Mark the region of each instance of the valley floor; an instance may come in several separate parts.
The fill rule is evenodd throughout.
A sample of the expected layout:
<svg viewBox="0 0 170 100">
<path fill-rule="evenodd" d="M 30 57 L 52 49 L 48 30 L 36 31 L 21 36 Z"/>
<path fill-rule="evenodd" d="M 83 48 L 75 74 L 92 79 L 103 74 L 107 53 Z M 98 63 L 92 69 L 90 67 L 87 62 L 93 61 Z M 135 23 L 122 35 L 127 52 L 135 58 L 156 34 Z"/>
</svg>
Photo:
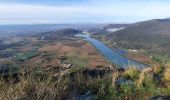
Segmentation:
<svg viewBox="0 0 170 100">
<path fill-rule="evenodd" d="M 59 38 L 56 40 L 46 39 L 41 39 L 35 35 L 31 37 L 22 37 L 15 39 L 12 41 L 7 41 L 8 43 L 2 46 L 5 48 L 1 48 L 1 68 L 11 66 L 17 66 L 18 70 L 16 71 L 8 71 L 11 73 L 1 73 L 0 88 L 0 99 L 6 99 L 21 100 L 25 99 L 32 100 L 64 100 L 68 99 L 77 100 L 85 98 L 107 100 L 134 100 L 138 99 L 145 100 L 160 95 L 164 97 L 170 94 L 170 78 L 169 71 L 170 73 L 170 68 L 169 64 L 165 65 L 151 64 L 151 66 L 143 70 L 139 70 L 133 67 L 125 69 L 116 69 L 115 66 L 109 64 L 105 60 L 93 46 L 87 42 L 80 39 L 70 38 Z M 136 60 L 145 62 L 147 58 L 149 61 L 145 63 L 150 63 L 150 59 L 142 55 L 138 56 L 138 54 L 130 54 L 128 55 Z M 10 52 L 11 54 L 4 57 L 3 53 L 7 53 L 5 52 Z M 3 69 L 4 72 L 9 69 Z"/>
</svg>

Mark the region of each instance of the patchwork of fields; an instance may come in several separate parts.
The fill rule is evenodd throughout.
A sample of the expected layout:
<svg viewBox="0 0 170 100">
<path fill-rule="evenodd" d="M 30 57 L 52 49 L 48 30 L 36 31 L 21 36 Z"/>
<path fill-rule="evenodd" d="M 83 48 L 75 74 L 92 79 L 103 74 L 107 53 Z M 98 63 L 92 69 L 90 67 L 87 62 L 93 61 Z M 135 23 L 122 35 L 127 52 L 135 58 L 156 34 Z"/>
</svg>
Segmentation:
<svg viewBox="0 0 170 100">
<path fill-rule="evenodd" d="M 96 68 L 97 66 L 101 66 L 105 67 L 109 65 L 94 47 L 89 43 L 83 40 L 75 39 L 74 40 L 66 39 L 62 41 L 57 41 L 57 40 L 52 42 L 47 40 L 41 40 L 36 37 L 16 37 L 11 40 L 9 39 L 4 40 L 6 44 L 7 45 L 14 44 L 10 46 L 5 48 L 0 52 L 3 57 L 0 58 L 0 60 L 2 64 L 10 62 L 13 63 L 18 63 L 20 64 L 24 62 L 27 62 L 35 64 L 40 64 L 44 66 L 46 68 L 50 66 L 58 66 L 62 64 L 62 63 L 71 64 L 74 66 L 78 66 L 85 67 L 92 69 Z M 4 57 L 3 52 L 7 52 L 11 54 L 7 55 Z M 61 57 L 65 57 L 65 59 L 60 59 Z"/>
</svg>

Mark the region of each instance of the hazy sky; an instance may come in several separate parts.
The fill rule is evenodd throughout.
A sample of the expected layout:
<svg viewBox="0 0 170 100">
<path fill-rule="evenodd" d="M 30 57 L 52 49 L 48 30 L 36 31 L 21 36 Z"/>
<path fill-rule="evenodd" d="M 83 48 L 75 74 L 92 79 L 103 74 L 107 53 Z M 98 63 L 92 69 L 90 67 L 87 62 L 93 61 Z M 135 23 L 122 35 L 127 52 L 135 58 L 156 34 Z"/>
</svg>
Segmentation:
<svg viewBox="0 0 170 100">
<path fill-rule="evenodd" d="M 126 23 L 139 21 L 157 18 L 163 18 L 170 17 L 170 0 L 0 0 L 0 24 L 29 24 L 50 23 Z"/>
</svg>

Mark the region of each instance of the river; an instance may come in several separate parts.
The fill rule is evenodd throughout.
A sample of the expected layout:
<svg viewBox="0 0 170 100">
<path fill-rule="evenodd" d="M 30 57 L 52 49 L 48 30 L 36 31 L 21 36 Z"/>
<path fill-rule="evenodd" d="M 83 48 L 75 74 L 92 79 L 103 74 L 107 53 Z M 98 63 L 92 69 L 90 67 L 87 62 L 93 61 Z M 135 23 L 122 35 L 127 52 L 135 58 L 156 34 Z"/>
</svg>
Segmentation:
<svg viewBox="0 0 170 100">
<path fill-rule="evenodd" d="M 144 64 L 128 58 L 129 57 L 126 57 L 122 54 L 118 53 L 117 51 L 110 48 L 98 40 L 97 40 L 93 38 L 88 35 L 84 35 L 80 34 L 75 36 L 80 37 L 82 37 L 87 41 L 91 43 L 106 59 L 113 64 L 114 64 L 119 68 L 125 68 L 125 69 L 129 67 L 135 67 L 141 69 L 145 68 L 149 65 Z"/>
</svg>

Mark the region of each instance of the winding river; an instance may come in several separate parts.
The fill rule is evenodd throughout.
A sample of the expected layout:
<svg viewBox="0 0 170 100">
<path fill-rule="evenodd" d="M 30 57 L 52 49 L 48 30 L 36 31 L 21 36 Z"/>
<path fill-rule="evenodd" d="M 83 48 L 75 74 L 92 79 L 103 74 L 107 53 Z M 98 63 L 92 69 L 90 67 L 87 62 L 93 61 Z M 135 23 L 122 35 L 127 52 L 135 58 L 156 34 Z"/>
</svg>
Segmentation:
<svg viewBox="0 0 170 100">
<path fill-rule="evenodd" d="M 136 68 L 142 69 L 148 66 L 149 65 L 144 64 L 128 58 L 124 56 L 122 56 L 124 55 L 117 52 L 117 51 L 110 48 L 101 42 L 97 40 L 92 38 L 88 35 L 84 35 L 80 34 L 75 36 L 80 37 L 81 37 L 85 39 L 85 40 L 89 42 L 103 55 L 107 60 L 113 64 L 115 64 L 115 65 L 119 67 L 117 68 L 126 68 L 130 67 L 134 66 L 132 67 L 138 67 Z"/>
</svg>

